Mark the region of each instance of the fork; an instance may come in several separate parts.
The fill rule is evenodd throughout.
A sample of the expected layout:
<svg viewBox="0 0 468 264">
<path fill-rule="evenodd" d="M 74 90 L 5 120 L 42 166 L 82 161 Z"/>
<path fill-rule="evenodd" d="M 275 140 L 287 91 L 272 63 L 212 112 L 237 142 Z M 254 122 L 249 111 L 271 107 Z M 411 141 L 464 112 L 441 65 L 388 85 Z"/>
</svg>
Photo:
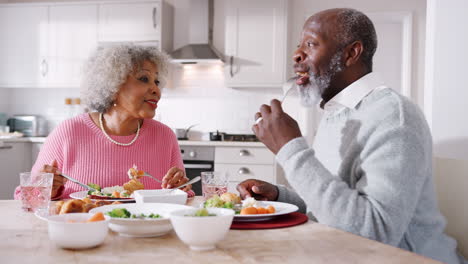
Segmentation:
<svg viewBox="0 0 468 264">
<path fill-rule="evenodd" d="M 283 85 L 283 91 L 286 91 L 281 100 L 280 103 L 283 104 L 287 96 L 289 95 L 290 91 L 294 90 L 295 82 L 296 81 L 298 77 L 297 76 L 289 79 Z M 259 118 L 255 120 L 255 124 L 257 124 L 264 119 L 260 116 Z"/>
<path fill-rule="evenodd" d="M 160 183 L 162 183 L 162 181 L 154 177 L 146 172 L 145 171 L 143 175 L 138 175 L 141 176 L 145 176 L 150 177 Z"/>
</svg>

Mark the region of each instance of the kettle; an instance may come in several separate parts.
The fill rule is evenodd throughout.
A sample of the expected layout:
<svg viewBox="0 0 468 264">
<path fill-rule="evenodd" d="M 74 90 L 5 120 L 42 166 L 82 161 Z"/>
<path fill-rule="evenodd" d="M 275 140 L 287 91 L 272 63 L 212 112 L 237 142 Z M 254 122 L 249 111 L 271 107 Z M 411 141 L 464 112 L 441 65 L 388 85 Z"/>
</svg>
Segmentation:
<svg viewBox="0 0 468 264">
<path fill-rule="evenodd" d="M 174 129 L 174 132 L 178 140 L 188 140 L 188 133 L 192 127 L 193 127 L 199 124 L 194 124 L 185 129 L 181 129 L 179 128 Z"/>
</svg>

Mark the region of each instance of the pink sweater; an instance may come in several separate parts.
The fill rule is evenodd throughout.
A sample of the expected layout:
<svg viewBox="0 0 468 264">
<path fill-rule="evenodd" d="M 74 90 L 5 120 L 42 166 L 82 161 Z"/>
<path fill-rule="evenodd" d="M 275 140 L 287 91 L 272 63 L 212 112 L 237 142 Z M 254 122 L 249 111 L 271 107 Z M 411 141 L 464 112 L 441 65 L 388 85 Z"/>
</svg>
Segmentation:
<svg viewBox="0 0 468 264">
<path fill-rule="evenodd" d="M 65 121 L 55 128 L 47 138 L 31 171 L 38 171 L 46 164 L 51 164 L 53 160 L 57 160 L 59 170 L 65 174 L 74 178 L 85 184 L 92 183 L 98 184 L 102 187 L 121 185 L 129 181 L 127 171 L 135 164 L 140 169 L 159 179 L 163 178 L 167 171 L 174 166 L 183 168 L 183 163 L 176 136 L 168 126 L 151 119 L 145 119 L 141 128 L 139 138 L 131 146 L 119 146 L 109 141 L 98 126 L 94 123 L 88 114 L 82 114 L 74 118 Z M 71 181 L 67 181 L 64 192 L 61 198 L 68 198 L 71 193 L 85 190 Z M 148 177 L 143 177 L 141 181 L 147 189 L 161 189 L 161 184 Z M 125 143 L 131 142 L 135 135 L 128 136 L 110 136 L 118 142 Z M 19 199 L 19 187 L 15 192 L 15 199 Z"/>
</svg>

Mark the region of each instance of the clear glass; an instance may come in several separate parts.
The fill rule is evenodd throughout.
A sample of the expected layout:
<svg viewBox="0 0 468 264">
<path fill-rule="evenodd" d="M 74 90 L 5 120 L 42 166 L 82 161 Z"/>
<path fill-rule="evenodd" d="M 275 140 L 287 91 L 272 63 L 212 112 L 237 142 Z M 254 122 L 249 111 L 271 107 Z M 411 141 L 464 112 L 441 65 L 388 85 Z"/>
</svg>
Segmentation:
<svg viewBox="0 0 468 264">
<path fill-rule="evenodd" d="M 49 203 L 50 199 L 53 180 L 54 175 L 51 173 L 37 173 L 25 172 L 20 174 L 20 184 L 22 205 L 22 209 L 25 211 L 35 212 L 38 210 L 44 210 L 48 211 Z"/>
<path fill-rule="evenodd" d="M 224 172 L 216 171 L 211 171 L 209 172 L 201 172 L 202 188 L 202 190 L 203 196 L 205 200 L 211 198 L 213 195 L 218 194 L 216 195 L 221 195 L 226 192 L 227 192 L 228 184 L 229 176 L 228 178 L 228 173 Z"/>
</svg>

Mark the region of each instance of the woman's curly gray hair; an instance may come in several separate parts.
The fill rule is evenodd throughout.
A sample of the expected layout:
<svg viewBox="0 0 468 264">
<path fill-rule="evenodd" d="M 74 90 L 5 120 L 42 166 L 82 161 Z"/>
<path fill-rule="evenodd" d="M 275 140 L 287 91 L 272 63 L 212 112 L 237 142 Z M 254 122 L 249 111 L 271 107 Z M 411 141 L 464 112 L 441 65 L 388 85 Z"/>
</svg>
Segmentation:
<svg viewBox="0 0 468 264">
<path fill-rule="evenodd" d="M 158 78 L 161 83 L 160 87 L 162 87 L 168 72 L 169 56 L 155 47 L 141 46 L 130 44 L 121 44 L 112 46 L 100 47 L 90 57 L 84 67 L 81 89 L 81 96 L 84 103 L 90 110 L 94 110 L 103 113 L 112 106 L 115 97 L 121 86 L 126 80 L 130 73 L 142 66 L 144 61 L 149 61 L 155 64 L 158 69 Z"/>
</svg>

